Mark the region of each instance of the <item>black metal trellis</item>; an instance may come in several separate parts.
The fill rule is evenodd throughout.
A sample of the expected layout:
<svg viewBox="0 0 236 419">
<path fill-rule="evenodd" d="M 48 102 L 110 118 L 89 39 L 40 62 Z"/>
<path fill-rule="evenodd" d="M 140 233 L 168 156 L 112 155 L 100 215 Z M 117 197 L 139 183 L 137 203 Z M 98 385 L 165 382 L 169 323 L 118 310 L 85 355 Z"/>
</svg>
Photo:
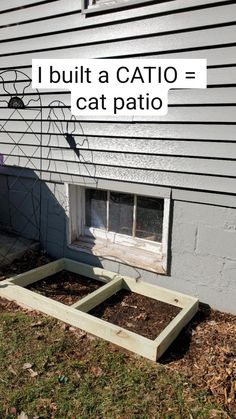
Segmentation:
<svg viewBox="0 0 236 419">
<path fill-rule="evenodd" d="M 70 162 L 77 163 L 74 174 L 85 179 L 84 183 L 88 185 L 90 179 L 93 185 L 97 183 L 96 174 L 96 167 L 93 163 L 93 152 L 90 148 L 89 141 L 84 132 L 81 124 L 71 113 L 70 108 L 60 101 L 54 100 L 47 105 L 48 112 L 44 111 L 45 116 L 44 133 L 43 129 L 43 108 L 41 98 L 38 90 L 31 87 L 31 80 L 24 72 L 17 70 L 5 70 L 0 73 L 0 178 L 5 175 L 7 182 L 7 188 L 0 190 L 0 234 L 6 231 L 13 234 L 14 239 L 5 253 L 1 255 L 1 242 L 0 246 L 0 266 L 12 262 L 11 254 L 18 241 L 25 241 L 26 248 L 29 239 L 42 243 L 41 231 L 42 199 L 42 173 L 46 172 L 51 180 L 51 173 L 58 173 L 60 182 L 64 183 L 64 175 L 72 184 L 74 176 L 70 169 Z M 1 209 L 5 201 L 9 201 L 9 220 L 2 222 Z M 67 148 L 73 151 L 72 158 L 67 159 L 64 153 Z M 60 204 L 65 209 L 67 197 L 60 197 Z M 20 200 L 16 200 L 19 185 L 22 196 Z M 33 237 L 30 237 L 29 231 L 34 231 Z M 62 137 L 66 140 L 62 146 Z M 86 150 L 86 158 L 84 158 L 84 150 Z M 20 226 L 16 221 L 21 220 Z M 61 165 L 63 174 L 61 179 Z"/>
<path fill-rule="evenodd" d="M 0 215 L 1 213 L 1 206 L 8 202 L 7 208 L 9 209 L 8 222 L 0 224 L 0 231 L 4 232 L 11 233 L 13 238 L 9 246 L 4 249 L 4 253 L 0 254 L 0 266 L 11 262 L 11 254 L 17 246 L 18 241 L 23 241 L 26 247 L 34 242 L 40 241 L 41 197 L 42 159 L 42 107 L 41 98 L 38 90 L 32 90 L 31 85 L 31 80 L 24 72 L 17 70 L 5 70 L 0 73 L 0 176 L 5 175 L 7 180 L 7 188 L 0 191 L 1 202 L 0 203 Z M 25 211 L 24 206 L 30 202 L 33 209 Z M 20 199 L 17 198 L 19 193 Z"/>
<path fill-rule="evenodd" d="M 88 185 L 97 186 L 96 170 L 96 166 L 93 161 L 93 152 L 90 148 L 89 140 L 80 121 L 75 116 L 71 115 L 71 108 L 59 100 L 53 100 L 48 104 L 47 127 L 45 132 L 43 144 L 44 152 L 44 169 L 50 173 L 57 173 L 59 179 L 61 183 L 74 184 L 78 183 L 78 179 L 74 179 L 78 176 L 80 185 L 90 187 Z M 64 188 L 64 192 L 60 191 L 58 198 L 60 205 L 64 210 L 66 214 L 69 214 L 68 201 L 68 197 Z M 46 236 L 50 230 L 49 217 L 46 217 Z M 69 168 L 71 163 L 74 165 L 72 170 Z M 86 159 L 84 156 L 84 151 L 86 151 Z M 67 151 L 72 151 L 69 156 Z M 59 232 L 60 227 L 56 228 Z M 47 243 L 48 237 L 45 237 Z M 66 237 L 66 231 L 64 233 Z"/>
<path fill-rule="evenodd" d="M 75 118 L 77 117 L 71 115 L 71 110 L 62 102 L 58 100 L 55 100 L 49 103 L 49 111 L 47 119 L 48 123 L 47 134 L 48 141 L 45 144 L 49 150 L 46 158 L 51 159 L 51 167 L 48 168 L 58 173 L 57 167 L 53 167 L 54 162 L 53 153 L 56 150 L 60 150 L 60 159 L 65 162 L 67 161 L 64 155 L 64 150 L 60 142 L 60 137 L 65 137 L 67 148 L 74 151 L 74 159 L 69 160 L 77 163 L 77 172 L 76 174 L 82 177 L 93 179 L 93 186 L 96 182 L 96 167 L 93 163 L 93 152 L 90 150 L 89 141 L 85 134 L 81 123 Z M 87 150 L 89 154 L 86 159 L 83 156 L 83 150 Z M 70 174 L 70 171 L 67 166 L 66 173 Z M 52 139 L 53 137 L 57 138 L 53 143 Z M 90 165 L 89 170 L 86 165 L 86 164 Z"/>
</svg>

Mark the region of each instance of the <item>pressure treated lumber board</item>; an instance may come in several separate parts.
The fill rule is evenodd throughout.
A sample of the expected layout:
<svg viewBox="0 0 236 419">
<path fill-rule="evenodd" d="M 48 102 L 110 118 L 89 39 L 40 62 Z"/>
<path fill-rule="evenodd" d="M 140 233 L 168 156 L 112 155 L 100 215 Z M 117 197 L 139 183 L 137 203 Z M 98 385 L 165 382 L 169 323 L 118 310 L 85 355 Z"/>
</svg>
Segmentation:
<svg viewBox="0 0 236 419">
<path fill-rule="evenodd" d="M 118 277 L 109 282 L 101 288 L 100 288 L 89 294 L 82 299 L 72 305 L 72 307 L 84 312 L 88 312 L 101 303 L 113 295 L 121 289 L 123 280 L 124 279 Z"/>
<path fill-rule="evenodd" d="M 39 311 L 45 313 L 94 335 L 125 348 L 131 351 L 154 361 L 160 357 L 198 310 L 198 299 L 184 294 L 140 281 L 105 270 L 101 268 L 95 267 L 68 259 L 63 258 L 27 272 L 8 279 L 0 283 L 0 296 L 17 302 Z M 87 312 L 123 288 L 181 308 L 180 312 L 158 336 L 154 341 L 149 339 L 91 315 Z M 103 286 L 83 298 L 71 306 L 66 305 L 27 289 L 24 287 L 63 270 L 69 271 L 104 282 Z"/>
</svg>

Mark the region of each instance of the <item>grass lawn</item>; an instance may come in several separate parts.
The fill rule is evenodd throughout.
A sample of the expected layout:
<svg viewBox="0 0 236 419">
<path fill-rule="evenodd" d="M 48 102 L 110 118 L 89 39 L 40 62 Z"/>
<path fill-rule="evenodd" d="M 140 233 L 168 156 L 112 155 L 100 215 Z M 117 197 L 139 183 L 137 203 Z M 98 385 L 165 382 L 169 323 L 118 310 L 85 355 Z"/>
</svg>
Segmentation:
<svg viewBox="0 0 236 419">
<path fill-rule="evenodd" d="M 30 418 L 94 418 L 159 418 L 164 419 L 175 418 L 191 419 L 198 418 L 228 418 L 232 417 L 224 406 L 216 402 L 216 398 L 209 391 L 191 384 L 188 379 L 179 372 L 166 366 L 154 363 L 132 355 L 113 346 L 53 319 L 38 313 L 18 308 L 11 302 L 9 309 L 0 313 L 0 418 L 16 418 L 22 411 Z"/>
</svg>

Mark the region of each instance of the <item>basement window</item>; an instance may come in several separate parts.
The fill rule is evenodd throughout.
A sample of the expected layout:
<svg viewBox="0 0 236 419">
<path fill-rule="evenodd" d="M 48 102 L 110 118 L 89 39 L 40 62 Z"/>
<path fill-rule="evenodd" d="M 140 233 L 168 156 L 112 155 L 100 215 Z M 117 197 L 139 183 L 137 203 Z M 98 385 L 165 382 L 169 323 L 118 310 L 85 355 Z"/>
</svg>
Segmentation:
<svg viewBox="0 0 236 419">
<path fill-rule="evenodd" d="M 165 270 L 167 247 L 167 241 L 169 213 L 169 199 L 160 197 L 153 197 L 100 189 L 86 188 L 72 185 L 69 187 L 70 225 L 70 235 L 69 239 L 70 245 L 78 246 L 81 250 L 88 251 L 98 256 L 102 256 L 111 259 L 115 259 L 134 266 L 138 265 L 146 269 L 148 265 L 151 270 L 162 272 Z"/>
</svg>

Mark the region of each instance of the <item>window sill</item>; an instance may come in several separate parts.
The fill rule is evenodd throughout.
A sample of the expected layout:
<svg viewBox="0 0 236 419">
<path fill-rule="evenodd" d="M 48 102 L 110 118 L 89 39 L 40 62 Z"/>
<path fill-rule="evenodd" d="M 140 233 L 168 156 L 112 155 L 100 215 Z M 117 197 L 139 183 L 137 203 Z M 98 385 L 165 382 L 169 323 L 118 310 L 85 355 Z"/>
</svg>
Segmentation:
<svg viewBox="0 0 236 419">
<path fill-rule="evenodd" d="M 119 244 L 114 244 L 107 240 L 97 239 L 93 239 L 86 237 L 81 237 L 79 240 L 75 241 L 69 245 L 69 248 L 75 250 L 87 253 L 89 254 L 118 262 L 134 267 L 161 274 L 167 274 L 163 266 L 163 260 L 162 255 L 142 249 L 130 246 L 126 246 Z"/>
</svg>

